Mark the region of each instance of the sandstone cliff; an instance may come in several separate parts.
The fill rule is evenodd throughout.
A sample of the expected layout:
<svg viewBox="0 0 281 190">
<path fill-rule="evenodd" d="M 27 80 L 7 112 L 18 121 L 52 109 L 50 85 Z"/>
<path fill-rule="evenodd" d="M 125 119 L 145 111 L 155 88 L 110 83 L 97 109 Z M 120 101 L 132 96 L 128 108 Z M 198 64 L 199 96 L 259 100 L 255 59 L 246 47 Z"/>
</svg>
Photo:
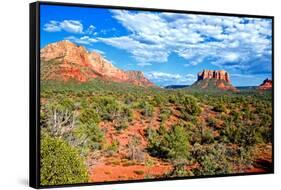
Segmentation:
<svg viewBox="0 0 281 190">
<path fill-rule="evenodd" d="M 260 90 L 267 90 L 272 89 L 272 80 L 266 79 L 265 79 L 262 84 L 257 88 Z"/>
<path fill-rule="evenodd" d="M 228 90 L 236 92 L 238 91 L 235 87 L 231 85 L 230 81 L 230 77 L 229 73 L 223 70 L 208 70 L 204 69 L 203 71 L 198 73 L 197 77 L 197 81 L 191 86 L 194 88 L 200 89 L 217 90 Z"/>
<path fill-rule="evenodd" d="M 198 79 L 196 80 L 212 79 L 224 80 L 225 81 L 229 83 L 230 83 L 229 75 L 228 72 L 227 72 L 223 70 L 208 70 L 204 69 L 203 71 L 198 73 Z"/>
<path fill-rule="evenodd" d="M 121 82 L 130 83 L 135 85 L 146 86 L 154 86 L 154 84 L 147 79 L 145 77 L 141 71 L 124 71 L 116 67 L 103 57 L 103 56 L 96 52 L 88 52 L 83 46 L 79 46 L 69 41 L 66 40 L 50 44 L 45 47 L 41 49 L 40 55 L 41 61 L 41 78 L 44 80 L 64 80 L 62 81 L 74 80 L 82 82 L 86 82 L 93 78 L 97 78 L 110 81 L 117 82 Z"/>
</svg>

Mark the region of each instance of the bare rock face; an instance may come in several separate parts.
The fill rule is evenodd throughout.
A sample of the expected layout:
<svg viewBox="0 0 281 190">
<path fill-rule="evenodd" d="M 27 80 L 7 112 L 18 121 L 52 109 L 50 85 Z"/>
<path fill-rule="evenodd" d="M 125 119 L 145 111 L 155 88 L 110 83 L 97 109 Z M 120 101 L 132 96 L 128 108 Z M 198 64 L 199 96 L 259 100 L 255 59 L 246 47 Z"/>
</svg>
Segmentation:
<svg viewBox="0 0 281 190">
<path fill-rule="evenodd" d="M 201 89 L 216 90 L 214 89 L 224 90 L 228 90 L 236 92 L 238 91 L 235 87 L 231 85 L 230 80 L 230 78 L 229 73 L 223 70 L 208 70 L 204 69 L 203 71 L 198 73 L 197 77 L 198 77 L 196 82 L 192 85 L 192 87 Z"/>
<path fill-rule="evenodd" d="M 141 71 L 127 71 L 126 73 L 128 77 L 128 81 L 130 81 L 130 83 L 137 85 L 153 86 L 155 85 L 145 77 Z"/>
<path fill-rule="evenodd" d="M 67 40 L 59 41 L 60 42 L 50 44 L 43 48 L 40 53 L 41 61 L 41 78 L 44 80 L 64 80 L 62 81 L 74 80 L 82 82 L 85 82 L 93 78 L 97 78 L 110 81 L 117 82 L 123 82 L 141 86 L 154 86 L 154 84 L 147 79 L 145 77 L 141 71 L 124 71 L 116 67 L 103 57 L 103 56 L 96 52 L 88 52 L 83 46 L 79 46 Z"/>
<path fill-rule="evenodd" d="M 260 90 L 267 90 L 272 89 L 272 80 L 269 80 L 268 78 L 264 80 L 262 84 L 257 88 Z"/>
<path fill-rule="evenodd" d="M 227 72 L 223 70 L 208 70 L 204 69 L 203 71 L 198 73 L 198 79 L 196 80 L 212 79 L 224 80 L 225 81 L 229 83 L 230 83 L 229 75 L 228 72 Z"/>
</svg>

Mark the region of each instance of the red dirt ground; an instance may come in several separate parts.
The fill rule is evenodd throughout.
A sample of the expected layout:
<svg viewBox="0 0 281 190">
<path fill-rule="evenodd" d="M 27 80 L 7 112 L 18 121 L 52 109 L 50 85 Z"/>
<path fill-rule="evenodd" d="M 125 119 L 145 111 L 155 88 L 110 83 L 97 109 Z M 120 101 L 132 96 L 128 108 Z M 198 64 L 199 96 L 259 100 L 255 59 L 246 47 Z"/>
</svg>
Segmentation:
<svg viewBox="0 0 281 190">
<path fill-rule="evenodd" d="M 145 130 L 149 127 L 156 129 L 160 127 L 160 109 L 156 108 L 151 118 L 147 119 L 143 118 L 139 111 L 133 111 L 133 119 L 128 128 L 118 132 L 114 127 L 114 123 L 110 122 L 101 122 L 100 127 L 106 131 L 105 138 L 106 143 L 110 144 L 114 141 L 118 141 L 119 145 L 116 153 L 112 155 L 107 155 L 101 152 L 99 154 L 94 161 L 89 158 L 89 163 L 94 163 L 89 167 L 90 177 L 92 182 L 116 181 L 129 180 L 135 180 L 149 178 L 157 178 L 172 171 L 172 164 L 149 156 L 144 150 L 145 161 L 152 160 L 153 164 L 147 165 L 143 162 L 132 161 L 128 159 L 128 145 L 133 137 L 138 137 L 139 141 L 137 148 L 143 150 L 146 148 L 148 143 L 145 137 Z M 271 166 L 271 150 L 266 150 L 271 148 L 270 144 L 267 148 L 263 147 L 258 147 L 257 155 L 254 156 L 258 159 L 255 162 L 254 166 L 244 169 L 243 172 L 258 173 L 263 172 L 267 172 L 268 170 L 267 166 Z M 178 122 L 178 112 L 175 108 L 171 108 L 173 113 L 167 120 L 164 125 L 168 128 Z M 211 110 L 211 107 L 204 107 L 205 111 L 201 114 L 200 118 L 204 120 L 208 117 L 214 117 L 216 113 Z M 188 171 L 199 165 L 195 164 L 186 168 Z"/>
</svg>

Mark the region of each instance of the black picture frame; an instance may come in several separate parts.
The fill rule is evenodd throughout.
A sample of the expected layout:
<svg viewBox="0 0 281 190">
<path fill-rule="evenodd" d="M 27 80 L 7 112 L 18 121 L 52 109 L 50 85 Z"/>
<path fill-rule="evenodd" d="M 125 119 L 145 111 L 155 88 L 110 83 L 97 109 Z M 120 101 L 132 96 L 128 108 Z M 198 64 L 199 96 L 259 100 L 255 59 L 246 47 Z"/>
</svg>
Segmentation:
<svg viewBox="0 0 281 190">
<path fill-rule="evenodd" d="M 41 1 L 40 2 L 29 3 L 29 16 L 30 14 L 29 23 L 29 45 L 30 43 L 29 52 L 30 52 L 29 57 L 30 61 L 29 69 L 29 123 L 29 182 L 30 187 L 37 188 L 69 187 L 78 186 L 99 185 L 144 182 L 151 182 L 171 180 L 193 179 L 196 178 L 211 178 L 220 177 L 241 176 L 249 175 L 270 174 L 274 174 L 274 16 L 227 13 L 210 12 L 179 10 L 161 9 L 153 8 L 133 7 L 102 5 L 81 4 L 75 3 L 65 3 Z M 270 172 L 246 173 L 219 175 L 214 176 L 212 175 L 187 177 L 180 177 L 160 179 L 129 180 L 123 181 L 103 182 L 85 183 L 44 186 L 40 185 L 40 5 L 74 6 L 75 7 L 101 8 L 116 9 L 131 10 L 150 11 L 180 13 L 184 13 L 202 15 L 231 16 L 240 17 L 263 18 L 272 19 L 272 114 L 272 167 Z"/>
</svg>

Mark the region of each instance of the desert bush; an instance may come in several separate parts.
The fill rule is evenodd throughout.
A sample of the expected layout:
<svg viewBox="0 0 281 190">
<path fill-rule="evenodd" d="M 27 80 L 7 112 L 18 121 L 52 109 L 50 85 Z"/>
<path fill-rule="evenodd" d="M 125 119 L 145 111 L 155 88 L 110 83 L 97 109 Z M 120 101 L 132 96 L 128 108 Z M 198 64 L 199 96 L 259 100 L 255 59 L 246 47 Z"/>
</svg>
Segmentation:
<svg viewBox="0 0 281 190">
<path fill-rule="evenodd" d="M 107 155 L 111 156 L 115 154 L 118 150 L 119 144 L 118 140 L 114 140 L 110 143 L 112 144 L 106 144 L 105 146 L 105 150 L 107 154 Z"/>
<path fill-rule="evenodd" d="M 231 122 L 225 122 L 226 127 L 222 130 L 221 135 L 221 136 L 225 136 L 225 141 L 241 145 L 248 146 L 249 146 L 266 141 L 266 139 L 263 139 L 263 137 L 262 133 L 259 129 L 259 128 L 253 125 L 247 126 L 248 125 L 243 125 L 243 123 L 234 123 L 237 125 L 233 125 L 235 124 Z"/>
<path fill-rule="evenodd" d="M 130 105 L 134 102 L 135 98 L 132 94 L 126 94 L 125 98 L 124 96 L 125 101 L 124 99 L 125 104 Z"/>
<path fill-rule="evenodd" d="M 89 124 L 89 125 L 94 123 L 97 124 L 99 123 L 101 119 L 99 114 L 93 109 L 86 108 L 82 110 L 79 116 L 79 121 L 82 123 L 87 124 L 85 123 Z"/>
<path fill-rule="evenodd" d="M 213 117 L 208 117 L 207 119 L 207 123 L 209 127 L 215 128 L 219 125 L 218 124 L 217 120 Z"/>
<path fill-rule="evenodd" d="M 41 110 L 42 110 L 41 116 L 40 117 L 41 127 L 46 129 L 47 132 L 52 136 L 57 137 L 68 138 L 71 134 L 71 132 L 75 127 L 77 123 L 77 117 L 75 113 L 75 107 L 73 103 L 70 99 L 66 98 L 64 99 L 58 99 L 61 101 L 55 100 L 46 105 L 42 106 Z"/>
<path fill-rule="evenodd" d="M 154 108 L 151 104 L 146 101 L 143 101 L 139 103 L 138 108 L 141 109 L 141 114 L 146 117 L 151 117 L 153 113 L 154 109 Z"/>
<path fill-rule="evenodd" d="M 189 157 L 189 149 L 190 147 L 188 137 L 184 128 L 176 125 L 177 126 L 173 126 L 170 130 L 165 130 L 163 127 L 161 131 L 160 129 L 156 132 L 149 132 L 151 133 L 148 138 L 149 142 L 148 149 L 151 155 L 165 158 L 174 159 L 188 159 Z"/>
<path fill-rule="evenodd" d="M 177 96 L 173 95 L 169 95 L 168 100 L 169 103 L 174 104 L 177 102 Z"/>
<path fill-rule="evenodd" d="M 199 115 L 201 113 L 201 109 L 198 104 L 197 99 L 190 95 L 186 95 L 182 97 L 181 98 L 181 102 L 180 102 L 183 106 L 184 110 L 189 114 L 195 116 Z"/>
<path fill-rule="evenodd" d="M 82 154 L 86 154 L 89 150 L 96 150 L 101 148 L 101 144 L 103 140 L 103 134 L 99 127 L 96 123 L 81 123 L 74 131 L 74 136 L 75 136 L 77 140 L 76 144 L 80 147 L 81 151 Z"/>
<path fill-rule="evenodd" d="M 130 141 L 130 143 L 128 145 L 128 157 L 130 160 L 134 160 L 139 162 L 143 162 L 145 159 L 145 155 L 143 150 L 138 146 L 140 142 L 140 139 L 134 136 Z"/>
<path fill-rule="evenodd" d="M 128 120 L 126 121 L 131 122 L 133 118 L 133 112 L 131 108 L 127 106 L 122 106 L 121 111 L 120 118 L 124 120 Z"/>
<path fill-rule="evenodd" d="M 167 104 L 166 103 L 166 98 L 163 96 L 159 94 L 155 95 L 152 102 L 153 106 L 159 106 Z"/>
<path fill-rule="evenodd" d="M 48 136 L 42 136 L 41 143 L 41 147 L 40 162 L 41 166 L 40 173 L 40 181 L 41 185 L 58 185 L 67 184 L 84 183 L 88 182 L 88 176 L 87 169 L 84 163 L 84 161 L 79 155 L 77 150 L 69 145 L 61 139 Z"/>
<path fill-rule="evenodd" d="M 121 109 L 121 107 L 117 100 L 114 97 L 110 96 L 103 96 L 105 97 L 97 98 L 96 102 L 98 111 L 100 113 L 103 120 L 113 121 L 116 117 L 120 111 Z"/>
<path fill-rule="evenodd" d="M 192 156 L 195 160 L 200 166 L 192 170 L 192 171 L 196 176 L 209 175 L 219 175 L 231 173 L 232 169 L 232 165 L 229 161 L 227 155 L 227 149 L 225 145 L 221 144 L 214 144 L 206 146 L 201 145 L 196 143 L 193 147 L 192 152 Z"/>
<path fill-rule="evenodd" d="M 127 129 L 129 126 L 129 124 L 127 120 L 123 119 L 120 119 L 116 121 L 114 126 L 117 131 L 120 132 L 123 130 Z"/>
<path fill-rule="evenodd" d="M 168 107 L 161 107 L 160 112 L 160 116 L 161 122 L 165 122 L 170 116 L 172 112 Z"/>
<path fill-rule="evenodd" d="M 209 144 L 214 143 L 214 137 L 211 129 L 207 128 L 206 127 L 203 131 L 202 136 L 202 141 L 201 139 L 202 144 Z"/>
<path fill-rule="evenodd" d="M 173 163 L 173 169 L 167 174 L 165 175 L 168 177 L 180 177 L 193 176 L 194 174 L 193 175 L 192 171 L 186 169 L 187 163 L 184 161 L 183 161 L 178 160 Z"/>
<path fill-rule="evenodd" d="M 236 170 L 238 171 L 236 172 L 243 172 L 245 168 L 252 164 L 253 148 L 251 147 L 246 147 L 240 146 L 236 151 L 237 155 L 238 156 L 234 157 L 234 161 L 236 162 L 238 166 Z"/>
<path fill-rule="evenodd" d="M 224 104 L 222 103 L 217 103 L 213 108 L 214 111 L 217 112 L 226 112 L 226 108 Z"/>
<path fill-rule="evenodd" d="M 165 134 L 162 146 L 163 144 L 164 152 L 166 148 L 167 154 L 167 156 L 171 158 L 188 158 L 189 156 L 189 143 L 188 138 L 186 134 L 186 132 L 184 128 L 180 126 L 174 126 L 169 132 Z"/>
</svg>

